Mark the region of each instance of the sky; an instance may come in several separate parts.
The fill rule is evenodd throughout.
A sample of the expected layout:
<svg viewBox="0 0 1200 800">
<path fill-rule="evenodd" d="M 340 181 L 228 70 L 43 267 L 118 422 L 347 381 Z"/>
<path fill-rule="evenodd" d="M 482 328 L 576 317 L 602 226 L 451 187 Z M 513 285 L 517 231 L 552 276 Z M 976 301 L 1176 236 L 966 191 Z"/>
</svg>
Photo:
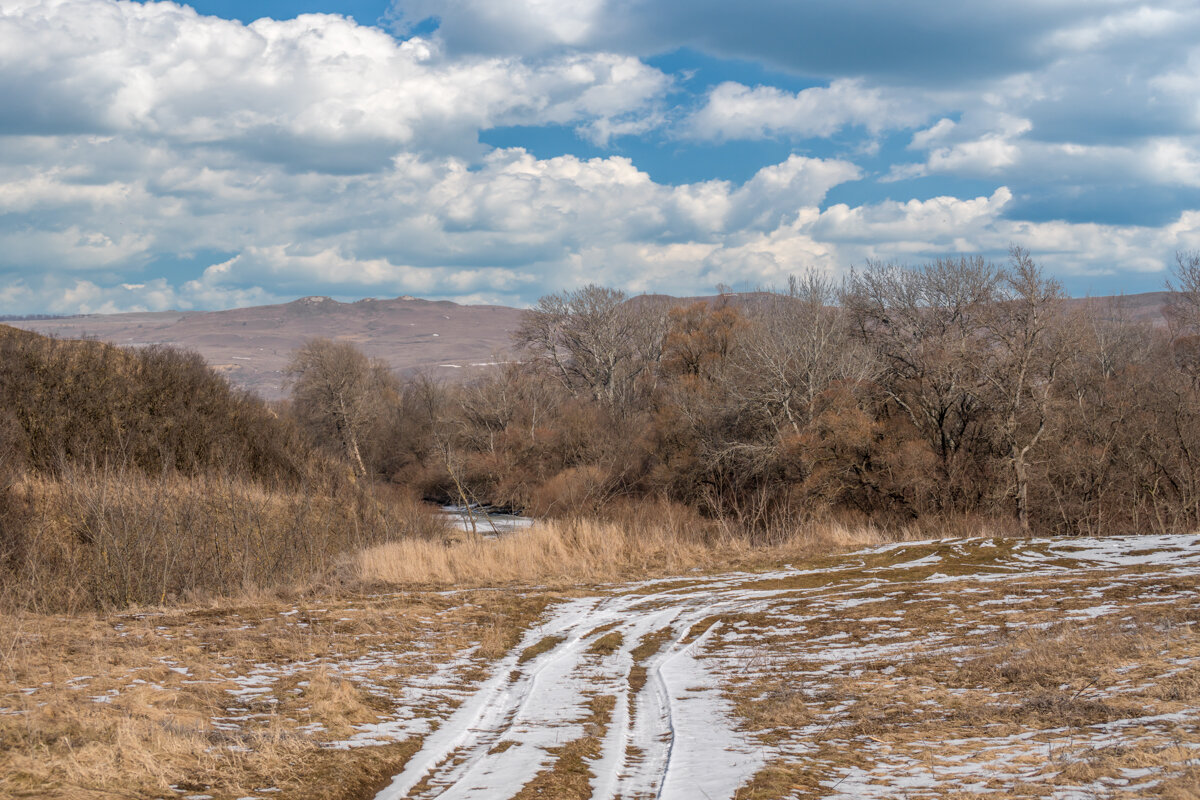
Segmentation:
<svg viewBox="0 0 1200 800">
<path fill-rule="evenodd" d="M 741 290 L 785 285 L 789 275 L 815 270 L 835 278 L 875 260 L 915 266 L 937 258 L 980 254 L 1002 263 L 1011 244 L 1023 246 L 1076 297 L 1163 289 L 1177 253 L 1200 250 L 1200 5 L 1191 0 L 983 0 L 954 4 L 938 0 L 436 0 L 118 2 L 114 0 L 0 0 L 0 315 L 230 308 L 325 294 L 343 300 L 401 295 L 524 306 L 545 294 L 596 282 L 635 293 L 708 294 L 720 283 Z"/>
</svg>

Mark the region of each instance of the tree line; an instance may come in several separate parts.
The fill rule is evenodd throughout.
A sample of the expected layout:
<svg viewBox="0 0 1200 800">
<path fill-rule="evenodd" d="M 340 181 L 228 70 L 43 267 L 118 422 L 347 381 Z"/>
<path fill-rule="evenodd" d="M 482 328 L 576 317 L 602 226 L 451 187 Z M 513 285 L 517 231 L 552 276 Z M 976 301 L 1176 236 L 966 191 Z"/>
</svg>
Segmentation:
<svg viewBox="0 0 1200 800">
<path fill-rule="evenodd" d="M 312 339 L 291 360 L 291 399 L 275 406 L 233 388 L 196 355 L 164 347 L 129 351 L 94 342 L 58 341 L 0 325 L 0 606 L 58 609 L 122 606 L 312 580 L 331 573 L 346 552 L 401 537 L 440 535 L 440 526 L 414 500 L 489 504 L 549 517 L 709 519 L 706 528 L 760 537 L 820 520 L 936 530 L 988 527 L 1067 535 L 1196 530 L 1200 525 L 1200 253 L 1180 253 L 1160 325 L 1133 321 L 1118 300 L 1071 303 L 1024 249 L 1014 248 L 1004 265 L 969 256 L 910 267 L 872 262 L 837 283 L 811 272 L 778 289 L 687 302 L 593 286 L 546 296 L 525 313 L 514 335 L 515 357 L 470 382 L 445 384 L 423 374 L 403 380 L 347 343 Z"/>
<path fill-rule="evenodd" d="M 293 360 L 293 411 L 308 430 L 360 473 L 405 484 L 429 499 L 489 503 L 542 515 L 594 514 L 613 501 L 651 498 L 679 503 L 753 532 L 784 521 L 824 516 L 856 518 L 887 525 L 962 517 L 988 519 L 1043 533 L 1098 534 L 1195 529 L 1200 518 L 1200 254 L 1180 253 L 1163 326 L 1128 320 L 1119 301 L 1068 304 L 1062 288 L 1019 246 L 1001 265 L 976 257 L 938 260 L 915 267 L 873 261 L 837 283 L 814 272 L 791 279 L 786 287 L 689 303 L 592 286 L 545 296 L 524 314 L 514 338 L 516 359 L 469 383 L 446 385 L 426 375 L 401 380 L 348 345 L 316 339 Z"/>
</svg>

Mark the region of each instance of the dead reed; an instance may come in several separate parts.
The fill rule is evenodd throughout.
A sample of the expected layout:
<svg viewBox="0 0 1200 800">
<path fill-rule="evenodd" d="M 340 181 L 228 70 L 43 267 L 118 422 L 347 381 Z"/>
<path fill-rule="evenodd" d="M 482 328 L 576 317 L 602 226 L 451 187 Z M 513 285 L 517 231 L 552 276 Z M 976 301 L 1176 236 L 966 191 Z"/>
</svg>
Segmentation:
<svg viewBox="0 0 1200 800">
<path fill-rule="evenodd" d="M 353 566 L 358 578 L 366 583 L 451 586 L 480 586 L 514 583 L 536 584 L 591 583 L 702 570 L 741 568 L 877 544 L 902 536 L 869 526 L 853 527 L 833 522 L 807 523 L 773 534 L 768 543 L 754 545 L 746 537 L 695 521 L 650 516 L 634 524 L 583 519 L 546 521 L 520 532 L 489 540 L 481 537 L 447 541 L 410 538 L 365 549 L 355 557 Z"/>
<path fill-rule="evenodd" d="M 329 575 L 340 555 L 401 536 L 428 535 L 438 524 L 414 502 L 399 498 L 381 498 L 373 488 L 348 484 L 336 492 L 321 488 L 270 486 L 227 475 L 147 475 L 138 471 L 66 468 L 58 475 L 26 473 L 7 489 L 10 499 L 19 509 L 0 522 L 4 529 L 0 544 L 0 605 L 51 612 L 161 605 L 285 586 L 298 591 Z"/>
</svg>

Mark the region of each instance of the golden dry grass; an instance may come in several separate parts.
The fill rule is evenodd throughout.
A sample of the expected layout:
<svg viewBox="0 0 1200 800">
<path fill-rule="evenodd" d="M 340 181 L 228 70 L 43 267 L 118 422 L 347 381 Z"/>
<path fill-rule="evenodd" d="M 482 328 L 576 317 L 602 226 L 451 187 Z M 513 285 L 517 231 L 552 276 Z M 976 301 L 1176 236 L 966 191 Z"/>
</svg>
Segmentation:
<svg viewBox="0 0 1200 800">
<path fill-rule="evenodd" d="M 467 685 L 486 676 L 488 663 L 513 650 L 527 626 L 556 598 L 552 590 L 373 595 L 356 593 L 381 582 L 425 587 L 595 583 L 624 577 L 761 563 L 810 552 L 878 542 L 883 536 L 873 529 L 803 528 L 769 546 L 753 548 L 742 539 L 659 520 L 634 527 L 584 521 L 548 523 L 511 537 L 446 543 L 434 537 L 414 538 L 360 552 L 337 585 L 266 591 L 253 585 L 235 599 L 192 601 L 186 606 L 125 612 L 80 612 L 66 617 L 27 611 L 0 613 L 0 795 L 27 797 L 100 797 L 115 791 L 165 795 L 173 785 L 219 798 L 246 796 L 266 786 L 304 798 L 334 764 L 354 778 L 337 782 L 345 797 L 363 796 L 363 788 L 396 772 L 416 741 L 334 752 L 323 747 L 396 713 L 391 691 L 459 652 L 473 652 L 454 680 Z M 275 519 L 275 497 L 264 491 L 226 503 L 231 486 L 204 496 L 203 486 L 181 484 L 200 504 L 258 509 Z M 71 496 L 86 504 L 106 487 L 82 484 L 70 496 L 59 482 L 43 481 L 25 487 L 46 508 L 65 508 Z M 152 482 L 123 482 L 104 502 L 147 510 L 155 503 Z M 240 681 L 257 670 L 273 675 L 264 691 L 239 695 Z M 340 672 L 344 663 L 369 656 L 380 662 L 355 680 Z M 49 534 L 69 545 L 67 516 L 45 520 Z M 422 714 L 449 713 L 444 707 L 418 711 Z M 536 657 L 536 643 L 525 656 Z"/>
<path fill-rule="evenodd" d="M 316 585 L 327 579 L 343 554 L 403 535 L 428 535 L 441 529 L 431 515 L 416 502 L 383 488 L 348 486 L 337 496 L 319 487 L 268 487 L 252 481 L 228 476 L 166 474 L 153 477 L 129 470 L 72 469 L 57 477 L 25 472 L 7 488 L 8 499 L 21 511 L 6 519 L 0 514 L 0 607 L 71 613 L 84 610 L 197 601 L 283 586 L 295 590 Z"/>
<path fill-rule="evenodd" d="M 706 532 L 677 534 L 651 524 L 626 534 L 609 524 L 580 522 L 543 525 L 525 534 L 467 543 L 407 542 L 391 556 L 418 560 L 385 575 L 376 548 L 354 559 L 365 581 L 422 584 L 420 590 L 368 595 L 355 583 L 301 595 L 256 594 L 208 605 L 62 617 L 25 612 L 0 615 L 0 797 L 172 796 L 171 785 L 228 800 L 276 787 L 289 797 L 370 798 L 417 748 L 417 738 L 343 751 L 326 746 L 355 736 L 368 724 L 396 719 L 401 692 L 443 665 L 462 660 L 440 686 L 469 687 L 489 674 L 490 661 L 511 652 L 551 602 L 580 593 L 546 586 L 672 571 L 692 576 L 653 584 L 661 592 L 701 591 L 705 581 L 689 570 L 806 561 L 793 575 L 745 576 L 741 588 L 774 592 L 771 608 L 706 616 L 684 629 L 659 628 L 631 642 L 605 624 L 588 633 L 595 659 L 635 643 L 628 680 L 632 695 L 646 683 L 647 666 L 667 641 L 698 642 L 697 652 L 731 659 L 727 692 L 744 733 L 781 755 L 740 790 L 738 800 L 826 796 L 852 767 L 882 782 L 893 769 L 945 775 L 995 746 L 1020 770 L 990 774 L 983 783 L 999 798 L 1041 796 L 1147 768 L 1161 779 L 1146 795 L 1195 800 L 1194 729 L 1137 723 L 1117 744 L 1088 740 L 1096 726 L 1195 708 L 1200 701 L 1200 643 L 1196 577 L 1143 575 L 1135 569 L 1111 579 L 1067 571 L 978 582 L 969 574 L 985 557 L 969 547 L 963 562 L 919 563 L 941 545 L 921 543 L 838 559 L 827 552 L 884 540 L 878 531 L 815 525 L 756 548 Z M 520 791 L 523 797 L 589 797 L 590 771 L 612 709 L 611 687 L 592 697 L 585 736 L 556 748 L 546 769 Z M 823 641 L 852 648 L 892 642 L 903 644 L 895 656 L 853 663 L 827 661 Z M 410 708 L 417 716 L 442 719 L 457 703 L 435 693 Z M 529 662 L 561 641 L 551 635 L 527 641 L 519 658 Z M 451 581 L 479 585 L 525 581 L 542 587 L 440 589 Z M 967 797 L 952 781 L 910 797 Z M 256 692 L 237 694 L 256 671 L 271 676 Z M 435 580 L 414 578 L 432 567 L 423 552 L 445 569 Z M 1064 619 L 1099 606 L 1115 608 L 1105 616 Z M 995 540 L 991 551 L 1003 552 L 1013 543 Z M 927 581 L 936 570 L 951 582 Z M 641 595 L 641 584 L 619 589 Z"/>
<path fill-rule="evenodd" d="M 493 539 L 480 538 L 455 540 L 409 539 L 369 548 L 356 556 L 353 568 L 362 582 L 405 585 L 484 586 L 516 583 L 553 585 L 603 582 L 631 578 L 676 574 L 695 569 L 706 570 L 744 568 L 878 544 L 898 537 L 871 526 L 852 527 L 834 523 L 803 524 L 774 538 L 771 544 L 754 546 L 741 536 L 724 535 L 706 530 L 682 530 L 670 522 L 633 527 L 589 520 L 553 521 L 540 523 L 526 530 Z"/>
<path fill-rule="evenodd" d="M 324 746 L 351 737 L 364 725 L 396 718 L 401 690 L 413 680 L 455 660 L 489 637 L 512 643 L 554 597 L 524 597 L 505 592 L 467 593 L 455 596 L 423 595 L 313 597 L 294 603 L 268 597 L 211 606 L 61 617 L 29 613 L 0 614 L 0 797 L 78 798 L 174 796 L 171 785 L 224 800 L 253 795 L 268 787 L 289 798 L 361 798 L 373 796 L 419 746 L 416 737 L 342 751 Z M 466 686 L 486 675 L 489 655 L 477 650 L 446 678 Z M 412 710 L 422 717 L 448 714 L 454 703 L 431 694 L 427 706 Z M 261 691 L 241 692 L 246 686 L 261 686 Z M 245 678 L 267 676 L 259 685 Z"/>
</svg>

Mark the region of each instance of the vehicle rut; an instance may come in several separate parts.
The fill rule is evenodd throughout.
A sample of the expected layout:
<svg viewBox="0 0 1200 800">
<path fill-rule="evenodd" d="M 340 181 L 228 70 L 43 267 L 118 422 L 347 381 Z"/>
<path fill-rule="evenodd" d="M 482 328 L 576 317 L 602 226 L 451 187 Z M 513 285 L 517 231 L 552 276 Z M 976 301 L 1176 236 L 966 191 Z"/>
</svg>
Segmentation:
<svg viewBox="0 0 1200 800">
<path fill-rule="evenodd" d="M 733 597 L 713 603 L 712 592 L 727 590 L 726 581 L 703 581 L 683 592 L 677 587 L 661 592 L 620 594 L 567 601 L 552 612 L 546 621 L 526 632 L 520 643 L 497 664 L 490 678 L 434 731 L 377 800 L 413 800 L 436 797 L 451 800 L 511 796 L 554 761 L 549 749 L 582 736 L 587 700 L 597 693 L 617 697 L 594 767 L 593 799 L 690 797 L 683 771 L 671 769 L 676 752 L 678 693 L 691 689 L 702 671 L 693 652 L 703 647 L 709 633 L 685 643 L 693 625 L 727 606 L 746 605 Z M 648 680 L 637 692 L 631 692 L 630 675 L 635 665 L 634 650 L 645 635 L 669 630 L 665 645 L 642 661 Z M 591 643 L 612 630 L 621 633 L 622 645 L 606 655 L 589 650 Z M 559 643 L 522 664 L 519 655 L 549 637 L 562 637 Z M 686 660 L 686 669 L 671 671 L 678 659 Z M 747 771 L 757 763 L 746 753 Z"/>
<path fill-rule="evenodd" d="M 900 627 L 906 613 L 933 614 L 926 603 L 907 612 L 889 597 L 936 593 L 968 579 L 971 592 L 989 592 L 989 585 L 1086 571 L 1100 584 L 1121 570 L 1170 569 L 1186 575 L 1200 568 L 1200 539 L 1189 537 L 1142 537 L 1127 540 L 1036 540 L 974 539 L 895 543 L 815 562 L 808 568 L 641 582 L 560 603 L 493 667 L 491 675 L 425 739 L 420 750 L 376 800 L 495 800 L 514 797 L 539 776 L 553 769 L 563 745 L 595 736 L 584 762 L 590 775 L 590 800 L 733 798 L 770 757 L 762 742 L 739 730 L 724 691 L 735 678 L 766 674 L 780 662 L 820 683 L 828 672 L 921 649 L 928 654 L 949 643 L 954 621 L 921 633 L 918 643 Z M 845 612 L 875 603 L 891 608 L 891 617 L 855 611 L 863 624 L 848 627 L 837 622 Z M 595 728 L 592 701 L 601 696 L 614 698 L 602 730 Z M 593 647 L 605 635 L 610 644 Z"/>
</svg>

